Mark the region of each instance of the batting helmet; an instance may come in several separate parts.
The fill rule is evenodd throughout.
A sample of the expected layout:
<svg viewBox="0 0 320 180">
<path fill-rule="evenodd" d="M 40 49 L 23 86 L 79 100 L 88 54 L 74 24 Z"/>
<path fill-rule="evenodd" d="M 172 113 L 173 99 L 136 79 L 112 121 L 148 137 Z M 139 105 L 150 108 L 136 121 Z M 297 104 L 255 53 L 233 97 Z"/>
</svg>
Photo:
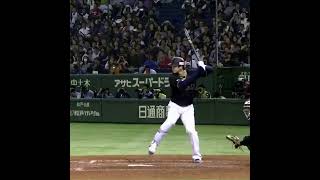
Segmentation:
<svg viewBox="0 0 320 180">
<path fill-rule="evenodd" d="M 171 65 L 174 66 L 184 66 L 185 68 L 186 65 L 185 60 L 181 57 L 173 57 Z"/>
</svg>

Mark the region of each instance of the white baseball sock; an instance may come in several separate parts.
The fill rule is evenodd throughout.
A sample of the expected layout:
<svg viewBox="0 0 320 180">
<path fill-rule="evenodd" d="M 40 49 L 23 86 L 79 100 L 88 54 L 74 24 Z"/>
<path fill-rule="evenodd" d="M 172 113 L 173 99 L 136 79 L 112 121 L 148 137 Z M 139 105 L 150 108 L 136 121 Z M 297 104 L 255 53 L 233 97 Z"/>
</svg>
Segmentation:
<svg viewBox="0 0 320 180">
<path fill-rule="evenodd" d="M 199 143 L 199 139 L 197 131 L 193 131 L 193 132 L 188 133 L 190 142 L 192 146 L 192 152 L 193 150 L 192 158 L 195 159 L 199 159 L 199 158 L 201 159 L 202 157 L 200 151 Z"/>
</svg>

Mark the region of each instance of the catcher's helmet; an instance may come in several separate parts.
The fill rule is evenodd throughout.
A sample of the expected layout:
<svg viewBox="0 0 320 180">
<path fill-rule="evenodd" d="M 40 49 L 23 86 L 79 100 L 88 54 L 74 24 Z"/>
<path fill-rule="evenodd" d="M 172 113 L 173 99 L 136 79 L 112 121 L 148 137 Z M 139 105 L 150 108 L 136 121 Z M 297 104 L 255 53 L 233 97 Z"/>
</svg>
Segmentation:
<svg viewBox="0 0 320 180">
<path fill-rule="evenodd" d="M 250 99 L 247 99 L 249 100 L 245 101 L 243 108 L 243 111 L 247 119 L 250 120 Z"/>
</svg>

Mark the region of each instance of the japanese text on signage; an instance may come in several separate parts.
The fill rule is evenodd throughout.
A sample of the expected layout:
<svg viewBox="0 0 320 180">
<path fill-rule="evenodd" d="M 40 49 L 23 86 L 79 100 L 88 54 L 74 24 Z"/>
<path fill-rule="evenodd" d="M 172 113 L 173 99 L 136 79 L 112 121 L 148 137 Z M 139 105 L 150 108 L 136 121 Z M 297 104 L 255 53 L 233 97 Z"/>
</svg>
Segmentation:
<svg viewBox="0 0 320 180">
<path fill-rule="evenodd" d="M 168 110 L 168 106 L 157 105 L 140 105 L 138 111 L 139 109 L 139 118 L 166 118 L 167 116 Z"/>
<path fill-rule="evenodd" d="M 169 81 L 169 77 L 161 77 L 155 78 L 151 77 L 149 78 L 145 78 L 145 80 L 139 80 L 139 78 L 137 77 L 133 78 L 131 79 L 133 80 L 125 79 L 115 79 L 114 82 L 115 82 L 114 87 L 135 87 L 139 88 L 142 85 L 149 85 L 149 87 L 155 87 L 159 88 L 164 86 L 165 87 L 170 87 Z"/>
<path fill-rule="evenodd" d="M 94 111 L 90 110 L 92 111 L 77 110 L 70 110 L 70 116 L 89 116 L 98 117 L 100 116 L 100 112 Z"/>
<path fill-rule="evenodd" d="M 71 83 L 70 81 L 71 86 L 82 86 L 82 85 L 86 87 L 88 87 L 92 84 L 90 84 L 90 80 L 88 79 L 83 80 L 81 79 L 75 80 L 77 79 L 71 79 Z"/>
<path fill-rule="evenodd" d="M 86 108 L 90 107 L 90 106 L 89 102 L 77 102 L 77 107 L 86 107 Z"/>
</svg>

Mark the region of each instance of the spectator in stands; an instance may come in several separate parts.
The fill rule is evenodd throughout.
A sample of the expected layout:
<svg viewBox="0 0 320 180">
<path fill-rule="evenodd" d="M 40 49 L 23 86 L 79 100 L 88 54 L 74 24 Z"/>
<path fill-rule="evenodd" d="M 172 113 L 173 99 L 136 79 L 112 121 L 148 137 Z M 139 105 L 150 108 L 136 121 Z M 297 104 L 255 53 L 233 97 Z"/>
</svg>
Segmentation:
<svg viewBox="0 0 320 180">
<path fill-rule="evenodd" d="M 97 98 L 113 98 L 114 97 L 112 93 L 110 92 L 109 88 L 100 88 L 98 92 L 97 93 Z"/>
<path fill-rule="evenodd" d="M 168 54 L 165 53 L 161 50 L 158 52 L 157 61 L 159 65 L 159 68 L 164 69 L 170 69 L 171 67 L 170 62 L 171 64 L 171 60 Z M 171 53 L 171 51 L 168 52 Z"/>
<path fill-rule="evenodd" d="M 85 73 L 83 74 L 92 73 L 92 65 L 89 61 L 88 63 L 89 58 L 86 56 L 84 57 L 83 58 L 80 64 L 81 68 L 80 67 L 81 71 L 81 72 Z"/>
<path fill-rule="evenodd" d="M 98 58 L 95 58 L 94 62 L 93 60 L 92 70 L 92 74 L 105 74 L 106 72 L 105 65 L 100 62 Z"/>
<path fill-rule="evenodd" d="M 101 48 L 101 50 L 99 54 L 98 59 L 101 63 L 105 65 L 108 59 L 108 57 L 106 53 L 104 48 Z"/>
<path fill-rule="evenodd" d="M 130 95 L 124 90 L 126 89 L 120 88 L 117 93 L 116 92 L 115 98 L 130 98 Z"/>
<path fill-rule="evenodd" d="M 94 98 L 94 92 L 93 91 L 88 88 L 90 87 L 83 86 L 81 89 L 81 98 L 90 99 Z"/>
<path fill-rule="evenodd" d="M 93 47 L 93 49 L 92 53 L 91 58 L 94 60 L 98 58 L 100 54 L 100 51 L 98 47 Z"/>
<path fill-rule="evenodd" d="M 109 11 L 110 6 L 109 5 L 107 0 L 105 3 L 106 4 L 100 4 L 99 8 L 103 14 L 107 14 Z"/>
<path fill-rule="evenodd" d="M 243 100 L 244 96 L 244 92 L 245 82 L 246 80 L 243 78 L 237 78 L 239 79 L 235 82 L 232 94 L 233 96 L 233 98 L 242 98 Z"/>
<path fill-rule="evenodd" d="M 77 19 L 78 21 L 78 17 L 79 13 L 75 10 L 77 9 L 73 7 L 72 9 L 70 18 L 71 18 L 70 24 L 70 28 L 73 28 L 76 23 Z"/>
<path fill-rule="evenodd" d="M 236 3 L 232 1 L 227 1 L 223 0 L 223 1 L 219 3 L 219 20 L 218 24 L 219 24 L 220 38 L 226 35 L 228 36 L 223 38 L 224 43 L 220 43 L 220 48 L 221 54 L 219 51 L 219 60 L 224 63 L 226 63 L 226 66 L 239 66 L 240 55 L 238 51 L 238 44 L 234 42 L 235 40 L 240 41 L 238 37 L 232 38 L 239 33 L 242 37 L 246 38 L 244 34 L 247 32 L 244 25 L 245 23 L 249 30 L 249 19 L 245 17 L 247 17 L 247 10 L 240 10 L 240 4 Z M 195 33 L 195 37 L 199 32 L 199 26 L 201 34 L 208 33 L 207 28 L 201 20 L 199 24 L 198 21 L 203 17 L 198 13 L 193 11 L 193 9 L 198 8 L 199 10 L 199 4 L 202 5 L 202 1 L 191 1 L 191 7 L 186 9 L 187 21 L 192 18 L 194 21 L 193 30 L 191 27 L 191 34 Z M 208 54 L 205 52 L 206 46 L 210 46 L 210 42 L 215 42 L 213 37 L 215 36 L 211 35 L 212 39 L 208 38 L 206 34 L 199 38 L 204 43 L 198 47 L 204 54 L 202 55 Z M 215 63 L 214 58 L 215 52 L 211 51 L 209 59 L 211 63 Z M 248 58 L 248 54 L 242 54 L 244 58 Z M 215 19 L 214 19 L 212 28 L 215 29 Z M 221 45 L 225 45 L 225 47 L 221 48 Z M 220 29 L 223 28 L 223 31 Z M 197 40 L 194 41 L 197 42 Z"/>
<path fill-rule="evenodd" d="M 111 70 L 111 74 L 112 74 L 128 73 L 129 72 L 128 67 L 128 63 L 124 58 L 123 56 L 120 56 L 117 61 L 111 61 L 112 65 L 111 68 L 110 72 Z"/>
<path fill-rule="evenodd" d="M 149 65 L 145 65 L 145 67 L 143 71 L 143 74 L 149 75 L 152 74 L 157 74 L 157 72 L 153 69 L 151 69 Z"/>
<path fill-rule="evenodd" d="M 140 66 L 139 72 L 142 73 L 144 72 L 145 67 L 147 67 L 154 70 L 155 72 L 158 68 L 158 66 L 155 60 L 154 61 L 150 52 L 149 55 L 148 53 L 146 57 L 147 59 L 145 61 L 143 66 L 141 68 Z"/>
<path fill-rule="evenodd" d="M 166 99 L 167 97 L 163 90 L 161 89 L 153 89 L 154 97 L 154 99 Z"/>
<path fill-rule="evenodd" d="M 211 96 L 210 92 L 206 90 L 205 86 L 202 84 L 198 86 L 197 91 L 197 98 L 208 99 L 206 98 L 211 98 Z"/>
<path fill-rule="evenodd" d="M 76 60 L 73 64 L 72 69 L 71 67 L 71 72 L 69 73 L 74 74 L 85 74 L 85 72 L 83 72 L 81 68 L 79 66 L 79 62 L 77 61 Z"/>
<path fill-rule="evenodd" d="M 77 86 L 75 89 L 76 95 L 77 100 L 78 99 L 82 98 L 82 93 L 81 86 Z"/>
<path fill-rule="evenodd" d="M 138 60 L 142 58 L 139 58 L 139 54 L 137 52 L 134 48 L 127 50 L 129 51 L 128 62 L 131 66 L 135 67 L 139 67 L 140 64 L 142 64 L 142 62 L 138 62 L 140 61 Z"/>
<path fill-rule="evenodd" d="M 142 85 L 144 86 L 140 89 L 137 89 L 136 91 L 138 99 L 150 99 L 154 98 L 154 91 L 150 89 L 151 88 L 147 85 Z"/>
<path fill-rule="evenodd" d="M 81 92 L 80 87 L 74 87 L 74 86 L 70 88 L 70 98 L 75 98 L 80 99 L 81 97 Z"/>
<path fill-rule="evenodd" d="M 88 24 L 83 23 L 81 29 L 79 31 L 79 35 L 85 38 L 89 38 L 91 36 L 90 33 L 90 28 Z"/>
<path fill-rule="evenodd" d="M 134 68 L 140 68 L 139 73 L 141 73 L 147 59 L 156 62 L 156 68 L 149 64 L 152 69 L 156 71 L 166 67 L 168 63 L 158 60 L 159 51 L 168 56 L 167 61 L 173 56 L 183 56 L 185 60 L 194 54 L 187 54 L 191 48 L 180 29 L 175 22 L 165 21 L 161 22 L 158 15 L 161 2 L 148 0 L 143 1 L 125 0 L 110 1 L 110 4 L 92 0 L 70 2 L 70 32 L 71 36 L 70 49 L 72 53 L 70 64 L 74 63 L 74 61 L 83 61 L 83 57 L 90 57 L 87 61 L 95 69 L 94 72 L 103 73 L 113 73 L 109 70 L 112 66 L 108 62 L 112 54 L 116 57 L 123 56 L 130 66 Z M 250 19 L 248 9 L 241 2 L 233 0 L 220 0 L 218 6 L 218 25 L 219 33 L 217 38 L 215 35 L 215 18 L 210 17 L 214 14 L 215 8 L 215 2 L 208 0 L 185 0 L 182 8 L 186 15 L 185 26 L 190 30 L 190 34 L 200 52 L 213 65 L 215 65 L 215 38 L 219 40 L 219 55 L 218 59 L 226 66 L 249 66 Z M 86 69 L 87 63 L 79 64 L 75 71 L 72 65 L 70 66 L 74 73 L 92 73 L 89 71 L 81 72 L 77 69 Z M 152 54 L 151 57 L 144 58 L 145 54 Z M 119 70 L 119 73 L 126 73 L 131 72 L 126 70 L 124 72 Z M 183 1 L 173 2 L 171 3 L 180 3 L 182 6 Z M 98 58 L 99 64 L 94 60 Z"/>
<path fill-rule="evenodd" d="M 92 9 L 90 6 L 90 11 L 91 9 L 90 13 L 89 18 L 93 20 L 95 20 L 101 17 L 103 12 L 102 11 L 99 7 L 101 5 L 97 2 L 94 2 L 93 5 Z M 90 0 L 92 1 L 94 0 Z"/>
</svg>

